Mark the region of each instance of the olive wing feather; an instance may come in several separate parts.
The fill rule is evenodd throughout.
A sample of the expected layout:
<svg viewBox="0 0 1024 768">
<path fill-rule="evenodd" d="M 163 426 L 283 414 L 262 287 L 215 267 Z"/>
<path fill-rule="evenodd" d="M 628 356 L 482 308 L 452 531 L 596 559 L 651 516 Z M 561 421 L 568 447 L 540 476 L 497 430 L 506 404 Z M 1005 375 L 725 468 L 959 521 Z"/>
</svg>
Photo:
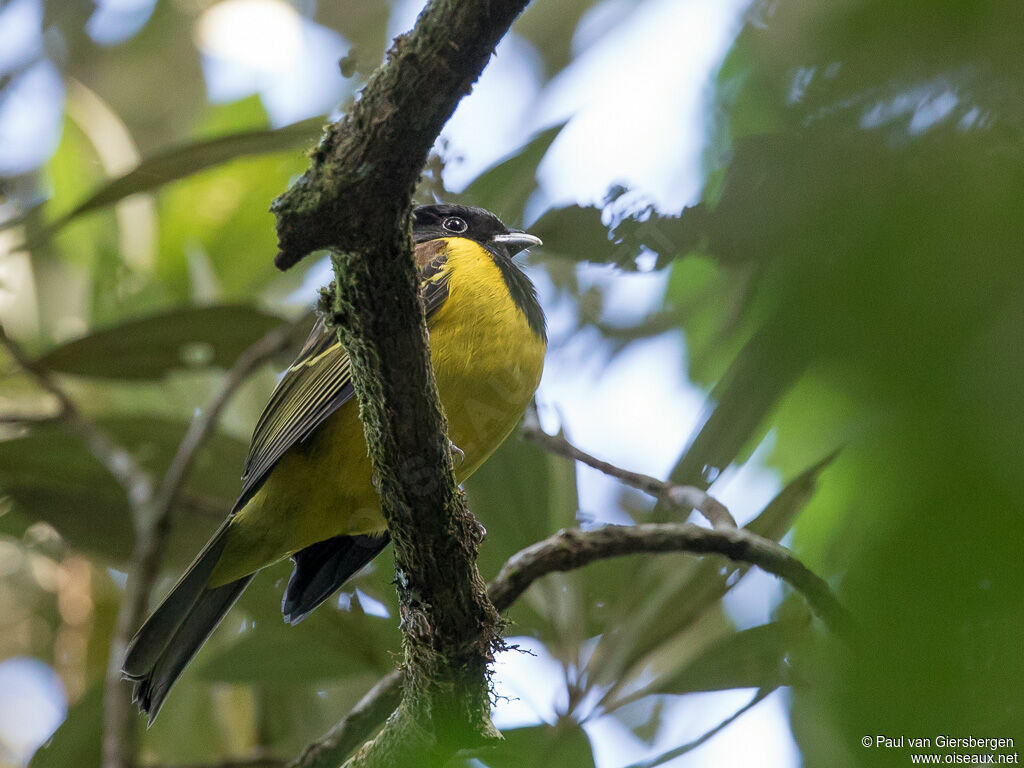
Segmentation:
<svg viewBox="0 0 1024 768">
<path fill-rule="evenodd" d="M 308 437 L 333 413 L 354 396 L 351 378 L 351 363 L 348 355 L 322 317 L 317 319 L 308 338 L 296 359 L 283 375 L 255 427 L 242 478 L 242 491 L 232 511 L 238 511 L 253 496 L 275 465 L 288 450 Z M 421 292 L 428 321 L 448 296 L 447 273 L 444 269 L 445 258 L 443 253 L 420 268 Z"/>
</svg>

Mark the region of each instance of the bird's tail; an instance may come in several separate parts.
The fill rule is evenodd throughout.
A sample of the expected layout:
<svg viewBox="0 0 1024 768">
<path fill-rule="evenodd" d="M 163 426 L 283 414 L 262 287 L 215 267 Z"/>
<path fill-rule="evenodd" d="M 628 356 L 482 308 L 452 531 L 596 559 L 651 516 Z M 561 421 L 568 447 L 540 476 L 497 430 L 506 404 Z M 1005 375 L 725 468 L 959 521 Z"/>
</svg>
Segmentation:
<svg viewBox="0 0 1024 768">
<path fill-rule="evenodd" d="M 252 580 L 252 574 L 215 588 L 208 588 L 207 584 L 221 554 L 228 525 L 227 520 L 199 554 L 186 572 L 132 639 L 128 647 L 122 667 L 123 676 L 135 682 L 133 698 L 142 712 L 148 713 L 150 725 L 157 715 L 168 692 L 182 671 Z"/>
</svg>

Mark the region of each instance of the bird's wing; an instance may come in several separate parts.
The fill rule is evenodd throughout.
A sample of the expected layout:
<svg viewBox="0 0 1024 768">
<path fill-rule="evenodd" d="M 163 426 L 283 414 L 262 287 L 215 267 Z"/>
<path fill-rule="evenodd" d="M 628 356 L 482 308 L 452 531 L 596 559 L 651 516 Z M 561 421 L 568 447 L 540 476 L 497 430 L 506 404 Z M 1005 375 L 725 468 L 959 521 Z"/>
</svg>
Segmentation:
<svg viewBox="0 0 1024 768">
<path fill-rule="evenodd" d="M 323 421 L 353 396 L 350 359 L 333 331 L 329 330 L 323 318 L 318 318 L 308 338 L 296 359 L 283 375 L 255 427 L 242 478 L 243 488 L 233 510 L 239 510 L 258 489 L 273 467 L 286 451 L 309 436 Z M 420 268 L 421 291 L 428 320 L 448 297 L 448 274 L 445 268 L 445 256 L 443 250 Z"/>
</svg>

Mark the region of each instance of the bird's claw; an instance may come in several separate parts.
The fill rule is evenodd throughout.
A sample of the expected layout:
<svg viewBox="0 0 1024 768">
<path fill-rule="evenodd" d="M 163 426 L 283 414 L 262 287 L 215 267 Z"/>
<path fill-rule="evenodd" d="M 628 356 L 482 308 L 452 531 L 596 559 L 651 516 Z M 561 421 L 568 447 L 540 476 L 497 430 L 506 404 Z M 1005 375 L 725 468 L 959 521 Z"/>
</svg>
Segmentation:
<svg viewBox="0 0 1024 768">
<path fill-rule="evenodd" d="M 452 455 L 454 467 L 459 467 L 465 460 L 465 453 L 456 445 L 453 442 L 449 441 L 449 449 Z"/>
</svg>

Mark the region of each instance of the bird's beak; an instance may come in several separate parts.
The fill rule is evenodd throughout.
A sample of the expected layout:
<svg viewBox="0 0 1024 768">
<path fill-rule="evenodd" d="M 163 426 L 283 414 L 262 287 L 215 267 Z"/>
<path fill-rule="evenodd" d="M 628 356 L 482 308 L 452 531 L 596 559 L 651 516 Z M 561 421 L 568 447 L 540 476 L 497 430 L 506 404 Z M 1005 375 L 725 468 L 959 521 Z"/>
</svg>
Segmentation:
<svg viewBox="0 0 1024 768">
<path fill-rule="evenodd" d="M 513 230 L 505 234 L 494 235 L 491 239 L 492 242 L 500 244 L 506 248 L 510 257 L 514 256 L 518 253 L 527 248 L 542 245 L 542 241 L 539 237 L 520 231 Z"/>
</svg>

